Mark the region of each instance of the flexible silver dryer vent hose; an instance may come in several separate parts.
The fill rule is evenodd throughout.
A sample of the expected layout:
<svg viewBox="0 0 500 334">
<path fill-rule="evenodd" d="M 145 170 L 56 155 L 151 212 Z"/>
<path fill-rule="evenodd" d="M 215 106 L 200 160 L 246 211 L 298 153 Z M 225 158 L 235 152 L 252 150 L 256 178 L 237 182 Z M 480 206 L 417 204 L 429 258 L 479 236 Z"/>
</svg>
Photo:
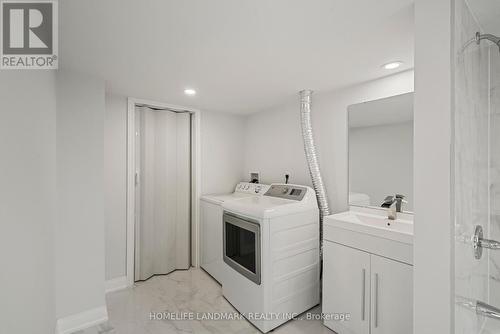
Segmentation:
<svg viewBox="0 0 500 334">
<path fill-rule="evenodd" d="M 311 100 L 312 90 L 303 90 L 299 92 L 301 107 L 301 121 L 302 133 L 304 145 L 304 149 L 313 185 L 315 191 L 320 212 L 320 253 L 322 256 L 323 224 L 323 218 L 331 213 L 330 212 L 326 192 L 322 179 L 313 137 L 313 133 L 311 121 Z"/>
</svg>

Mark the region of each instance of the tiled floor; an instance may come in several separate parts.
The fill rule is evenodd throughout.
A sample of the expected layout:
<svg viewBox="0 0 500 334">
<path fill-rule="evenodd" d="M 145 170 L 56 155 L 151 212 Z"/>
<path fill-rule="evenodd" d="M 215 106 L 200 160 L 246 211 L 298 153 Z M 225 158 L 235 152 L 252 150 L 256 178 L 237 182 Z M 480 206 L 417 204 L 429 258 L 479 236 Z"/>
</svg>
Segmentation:
<svg viewBox="0 0 500 334">
<path fill-rule="evenodd" d="M 149 334 L 182 333 L 246 333 L 261 333 L 245 319 L 217 320 L 196 319 L 192 320 L 150 320 L 151 313 L 175 312 L 177 314 L 184 312 L 189 312 L 197 317 L 210 312 L 220 312 L 235 313 L 236 311 L 222 295 L 221 286 L 202 270 L 194 268 L 186 271 L 177 271 L 168 275 L 155 277 L 132 288 L 107 294 L 107 302 L 109 317 L 109 322 L 96 328 L 86 330 L 80 334 Z M 273 333 L 294 334 L 305 333 L 309 334 L 324 333 L 332 334 L 333 332 L 323 326 L 321 320 L 308 320 L 304 319 L 290 321 L 274 330 Z M 320 314 L 320 308 L 316 307 L 308 312 Z M 305 318 L 307 314 L 303 314 L 300 318 Z"/>
</svg>

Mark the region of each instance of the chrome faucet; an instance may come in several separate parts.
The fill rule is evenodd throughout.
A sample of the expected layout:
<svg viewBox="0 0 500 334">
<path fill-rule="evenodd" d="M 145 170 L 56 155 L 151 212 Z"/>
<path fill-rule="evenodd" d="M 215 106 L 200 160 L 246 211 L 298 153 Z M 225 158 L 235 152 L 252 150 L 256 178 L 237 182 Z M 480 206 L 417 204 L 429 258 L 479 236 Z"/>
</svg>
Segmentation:
<svg viewBox="0 0 500 334">
<path fill-rule="evenodd" d="M 388 219 L 393 220 L 397 219 L 397 214 L 398 212 L 402 212 L 402 204 L 408 202 L 404 199 L 405 195 L 397 194 L 393 196 L 387 196 L 384 200 L 382 207 L 388 208 Z"/>
<path fill-rule="evenodd" d="M 402 212 L 402 204 L 405 203 L 409 203 L 405 200 L 405 196 L 401 194 L 396 194 L 395 196 L 396 208 L 396 212 Z"/>
</svg>

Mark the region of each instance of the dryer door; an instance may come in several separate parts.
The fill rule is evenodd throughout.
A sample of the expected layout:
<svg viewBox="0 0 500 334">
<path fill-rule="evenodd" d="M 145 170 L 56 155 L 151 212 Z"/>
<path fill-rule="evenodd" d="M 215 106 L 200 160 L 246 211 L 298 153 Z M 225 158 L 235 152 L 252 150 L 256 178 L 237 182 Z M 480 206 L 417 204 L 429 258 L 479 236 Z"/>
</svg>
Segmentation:
<svg viewBox="0 0 500 334">
<path fill-rule="evenodd" d="M 230 267 L 257 284 L 261 284 L 261 256 L 260 227 L 260 222 L 240 217 L 224 211 L 223 220 L 223 234 L 224 238 L 223 247 L 224 248 L 223 259 Z"/>
</svg>

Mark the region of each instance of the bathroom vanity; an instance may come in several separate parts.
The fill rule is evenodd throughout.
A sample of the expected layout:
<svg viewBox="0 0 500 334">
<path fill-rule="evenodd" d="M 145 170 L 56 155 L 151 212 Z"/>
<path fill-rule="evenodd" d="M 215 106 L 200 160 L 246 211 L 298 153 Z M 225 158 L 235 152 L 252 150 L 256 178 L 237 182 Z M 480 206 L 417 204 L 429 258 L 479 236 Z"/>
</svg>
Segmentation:
<svg viewBox="0 0 500 334">
<path fill-rule="evenodd" d="M 322 311 L 325 317 L 324 325 L 340 334 L 408 334 L 413 332 L 413 226 L 412 215 L 402 213 L 397 220 L 388 220 L 385 210 L 351 207 L 349 211 L 329 216 L 324 218 L 323 269 L 323 288 Z"/>
<path fill-rule="evenodd" d="M 349 211 L 325 217 L 323 224 L 323 271 L 322 310 L 324 318 L 324 325 L 340 334 L 411 334 L 413 330 L 413 214 L 409 211 L 413 210 L 413 92 L 352 105 L 348 110 Z"/>
</svg>

